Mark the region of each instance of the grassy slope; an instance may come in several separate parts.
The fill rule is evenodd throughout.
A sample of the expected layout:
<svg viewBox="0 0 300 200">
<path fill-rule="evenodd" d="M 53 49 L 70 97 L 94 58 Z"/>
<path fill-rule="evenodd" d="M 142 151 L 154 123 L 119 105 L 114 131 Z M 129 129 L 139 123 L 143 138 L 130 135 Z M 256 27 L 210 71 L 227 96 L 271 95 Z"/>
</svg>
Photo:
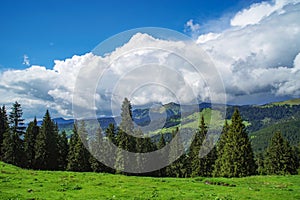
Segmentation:
<svg viewBox="0 0 300 200">
<path fill-rule="evenodd" d="M 191 178 L 187 179 L 165 178 L 138 177 L 95 173 L 54 172 L 25 170 L 0 162 L 0 199 L 300 199 L 300 176 L 256 176 L 244 178 L 234 178 L 230 179 L 222 178 Z M 236 186 L 232 187 L 219 185 L 211 185 L 205 184 L 206 181 L 227 183 Z"/>
</svg>

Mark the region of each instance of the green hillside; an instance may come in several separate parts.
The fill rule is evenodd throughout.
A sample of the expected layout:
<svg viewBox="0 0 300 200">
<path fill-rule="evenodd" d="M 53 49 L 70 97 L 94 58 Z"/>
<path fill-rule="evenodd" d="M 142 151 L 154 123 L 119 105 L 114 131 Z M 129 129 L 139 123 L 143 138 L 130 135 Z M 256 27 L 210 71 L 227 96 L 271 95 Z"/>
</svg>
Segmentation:
<svg viewBox="0 0 300 200">
<path fill-rule="evenodd" d="M 242 178 L 232 178 L 228 179 L 224 178 L 160 178 L 140 177 L 94 173 L 55 172 L 49 171 L 39 171 L 25 170 L 0 162 L 0 199 L 16 199 L 20 200 L 25 199 L 82 199 L 300 199 L 300 176 L 257 176 Z"/>
<path fill-rule="evenodd" d="M 263 151 L 268 145 L 269 142 L 275 132 L 280 131 L 283 135 L 290 143 L 292 145 L 297 145 L 300 141 L 300 128 L 299 130 L 300 124 L 300 118 L 295 118 L 297 119 L 292 119 L 288 121 L 278 122 L 280 123 L 273 124 L 250 134 L 250 138 L 252 142 L 252 146 L 254 151 L 257 152 Z"/>
<path fill-rule="evenodd" d="M 285 101 L 279 102 L 275 102 L 271 104 L 275 105 L 291 105 L 289 106 L 296 105 L 300 105 L 300 98 L 296 98 L 298 99 L 293 99 Z"/>
</svg>

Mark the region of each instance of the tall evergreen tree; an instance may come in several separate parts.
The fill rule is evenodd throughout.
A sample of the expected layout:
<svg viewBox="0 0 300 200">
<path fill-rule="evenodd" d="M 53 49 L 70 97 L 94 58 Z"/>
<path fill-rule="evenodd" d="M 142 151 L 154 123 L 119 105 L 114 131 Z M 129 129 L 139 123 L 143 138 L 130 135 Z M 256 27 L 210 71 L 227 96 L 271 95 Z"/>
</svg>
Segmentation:
<svg viewBox="0 0 300 200">
<path fill-rule="evenodd" d="M 265 153 L 265 170 L 267 174 L 296 174 L 297 172 L 297 166 L 294 154 L 293 153 L 292 149 L 289 143 L 286 139 L 285 140 L 280 132 L 276 132 L 271 140 L 269 145 Z"/>
<path fill-rule="evenodd" d="M 175 177 L 186 177 L 187 175 L 187 158 L 183 151 L 185 151 L 182 142 L 182 140 L 179 134 L 179 129 L 180 128 L 176 127 L 175 131 L 172 132 L 172 145 L 170 146 L 169 157 L 169 161 L 176 159 L 175 161 L 166 168 L 166 172 L 168 176 Z"/>
<path fill-rule="evenodd" d="M 165 147 L 167 143 L 166 142 L 165 138 L 163 134 L 160 134 L 160 138 L 158 143 L 157 145 L 157 149 L 161 149 Z M 158 170 L 158 173 L 157 173 L 159 177 L 165 177 L 167 175 L 166 172 L 167 167 L 165 167 L 163 168 Z M 166 158 L 166 155 L 159 155 L 158 161 L 161 162 L 162 162 L 162 160 Z M 168 151 L 164 151 L 165 154 L 167 154 L 166 152 Z"/>
<path fill-rule="evenodd" d="M 79 137 L 77 129 L 77 123 L 74 123 L 73 128 L 73 133 L 70 138 L 68 151 L 67 162 L 68 160 L 67 166 L 67 170 L 70 171 L 75 171 L 77 166 L 77 160 L 75 160 L 75 154 L 76 150 L 75 147 L 77 143 L 78 140 L 80 140 Z"/>
<path fill-rule="evenodd" d="M 90 145 L 91 153 L 89 161 L 93 172 L 102 172 L 106 171 L 106 166 L 100 162 L 97 158 L 101 158 L 103 155 L 103 153 L 105 150 L 102 145 L 103 143 L 102 139 L 103 141 L 102 132 L 100 128 L 96 131 L 94 138 L 91 138 Z"/>
<path fill-rule="evenodd" d="M 26 156 L 27 162 L 27 166 L 25 167 L 32 168 L 34 167 L 35 159 L 35 148 L 36 138 L 39 132 L 39 127 L 37 124 L 37 120 L 35 117 L 34 120 L 31 122 L 29 124 L 26 131 L 24 139 L 24 149 Z"/>
<path fill-rule="evenodd" d="M 35 168 L 40 169 L 53 170 L 57 170 L 58 168 L 58 134 L 54 123 L 51 119 L 49 111 L 47 110 L 43 119 L 42 125 L 40 129 L 39 133 L 36 138 L 35 151 Z"/>
<path fill-rule="evenodd" d="M 72 171 L 84 172 L 91 171 L 91 168 L 89 160 L 91 155 L 87 148 L 88 148 L 88 134 L 86 128 L 85 122 L 83 121 L 82 120 L 78 126 L 78 132 L 77 134 L 77 129 L 75 129 L 74 136 L 75 141 L 72 141 L 72 145 L 70 142 L 70 146 L 73 145 L 75 146 L 69 148 L 73 148 L 70 153 L 74 155 L 70 155 L 71 163 L 68 163 L 68 169 Z"/>
<path fill-rule="evenodd" d="M 214 167 L 213 176 L 221 176 L 221 168 L 223 160 L 221 159 L 220 159 L 224 153 L 224 147 L 228 140 L 229 125 L 226 119 L 223 128 L 219 141 L 218 141 L 216 150 L 217 152 L 217 158 Z"/>
<path fill-rule="evenodd" d="M 222 154 L 218 153 L 219 157 L 217 163 L 221 164 L 218 175 L 226 177 L 242 177 L 252 175 L 256 173 L 256 167 L 253 153 L 249 139 L 244 125 L 242 119 L 238 110 L 236 109 L 232 117 L 232 123 L 229 127 L 228 134 L 226 140 L 222 149 Z"/>
<path fill-rule="evenodd" d="M 65 131 L 62 131 L 58 138 L 58 169 L 61 170 L 65 170 L 67 166 L 67 162 L 68 150 L 68 141 L 67 136 Z"/>
<path fill-rule="evenodd" d="M 201 119 L 199 129 L 195 136 L 195 138 L 191 145 L 189 158 L 191 161 L 191 176 L 211 176 L 213 171 L 213 167 L 216 159 L 216 151 L 215 147 L 210 148 L 213 145 L 211 140 L 210 142 L 209 139 L 205 140 L 206 136 L 207 136 L 208 128 L 205 123 L 204 118 L 202 115 Z M 202 157 L 200 157 L 200 153 L 202 153 L 207 154 Z"/>
<path fill-rule="evenodd" d="M 3 153 L 2 150 L 2 146 L 4 139 L 4 135 L 8 130 L 9 129 L 8 120 L 5 107 L 4 104 L 2 108 L 0 106 L 0 161 L 2 158 Z"/>
<path fill-rule="evenodd" d="M 23 140 L 20 138 L 24 137 L 24 131 L 26 127 L 24 125 L 24 120 L 22 117 L 23 114 L 21 106 L 18 102 L 15 102 L 12 107 L 12 109 L 9 115 L 9 130 L 5 132 L 4 136 L 3 147 L 2 145 L 3 158 L 2 158 L 4 162 L 10 163 L 19 166 L 24 167 L 25 165 L 24 148 Z"/>
<path fill-rule="evenodd" d="M 105 159 L 110 165 L 111 166 L 115 166 L 116 154 L 115 148 L 112 147 L 113 144 L 116 145 L 116 129 L 114 124 L 112 122 L 105 131 L 105 135 L 106 135 L 103 145 L 104 145 L 103 149 L 104 149 L 103 155 Z M 107 166 L 106 171 L 110 173 L 115 173 L 115 169 L 110 167 L 108 167 Z"/>
<path fill-rule="evenodd" d="M 134 126 L 132 118 L 132 108 L 130 102 L 127 98 L 125 98 L 122 105 L 121 114 L 121 122 L 118 131 L 117 130 L 116 142 L 119 148 L 118 149 L 116 153 L 116 157 L 115 168 L 117 168 L 119 172 L 123 171 L 125 166 L 129 166 L 130 162 L 132 164 L 136 162 L 136 158 L 132 158 L 126 157 L 126 155 L 122 150 L 133 152 L 135 151 L 136 144 L 135 143 L 136 141 L 134 136 Z"/>
</svg>

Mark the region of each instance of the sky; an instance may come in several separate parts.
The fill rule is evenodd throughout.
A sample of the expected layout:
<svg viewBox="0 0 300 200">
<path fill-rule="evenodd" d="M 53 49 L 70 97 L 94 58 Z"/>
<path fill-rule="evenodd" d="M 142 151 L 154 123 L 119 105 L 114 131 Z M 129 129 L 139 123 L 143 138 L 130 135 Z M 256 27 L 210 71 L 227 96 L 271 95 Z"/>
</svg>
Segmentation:
<svg viewBox="0 0 300 200">
<path fill-rule="evenodd" d="M 13 101 L 19 101 L 23 106 L 25 118 L 42 117 L 46 109 L 49 109 L 53 117 L 73 118 L 72 105 L 74 88 L 78 74 L 83 66 L 88 66 L 96 62 L 98 67 L 105 66 L 128 49 L 148 46 L 153 46 L 165 49 L 172 47 L 187 56 L 193 47 L 188 44 L 165 40 L 159 40 L 154 36 L 138 33 L 108 55 L 100 57 L 90 53 L 98 44 L 118 33 L 135 28 L 148 27 L 159 27 L 174 30 L 192 38 L 198 47 L 202 49 L 208 57 L 212 59 L 215 68 L 221 76 L 226 95 L 227 103 L 234 104 L 263 104 L 268 102 L 300 97 L 300 21 L 300 0 L 281 0 L 259 1 L 250 0 L 204 1 L 96 1 L 67 0 L 63 1 L 0 1 L 0 104 L 10 105 Z M 97 89 L 96 101 L 100 109 L 108 111 L 111 102 L 107 100 L 112 88 L 119 89 L 119 95 L 127 95 L 121 92 L 126 89 L 115 87 L 118 80 L 125 81 L 127 88 L 133 87 L 139 80 L 122 78 L 128 71 L 125 65 L 146 63 L 150 60 L 155 60 L 163 65 L 172 63 L 181 74 L 183 83 L 179 86 L 177 95 L 181 97 L 189 97 L 185 83 L 192 85 L 191 89 L 201 101 L 206 101 L 215 91 L 215 97 L 222 93 L 218 85 L 204 85 L 210 80 L 197 80 L 194 71 L 180 68 L 184 64 L 174 56 L 158 51 L 154 52 L 144 51 L 136 55 L 130 55 L 130 60 L 123 57 L 114 63 L 104 78 L 106 85 Z M 148 87 L 131 99 L 133 104 L 140 105 L 155 102 L 167 103 L 173 98 L 165 98 L 167 90 Z M 179 102 L 188 103 L 193 101 L 189 98 L 179 98 Z M 160 82 L 168 78 L 169 83 L 174 83 L 167 77 L 159 76 Z M 80 103 L 82 107 L 86 107 L 83 99 Z M 87 87 L 86 83 L 82 82 L 82 87 Z M 211 76 L 211 80 L 217 77 Z"/>
</svg>

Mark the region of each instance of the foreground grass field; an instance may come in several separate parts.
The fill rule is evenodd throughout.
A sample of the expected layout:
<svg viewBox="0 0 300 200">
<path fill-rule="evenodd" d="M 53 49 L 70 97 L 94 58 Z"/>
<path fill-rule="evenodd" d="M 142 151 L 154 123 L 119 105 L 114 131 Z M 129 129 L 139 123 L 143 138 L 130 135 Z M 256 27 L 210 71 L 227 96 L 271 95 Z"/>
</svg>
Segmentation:
<svg viewBox="0 0 300 200">
<path fill-rule="evenodd" d="M 229 179 L 223 178 L 189 178 L 185 179 L 140 177 L 116 175 L 97 173 L 52 172 L 50 171 L 41 171 L 25 170 L 0 162 L 0 199 L 98 199 L 300 199 L 300 176 L 256 176 L 244 178 L 233 178 Z"/>
</svg>

